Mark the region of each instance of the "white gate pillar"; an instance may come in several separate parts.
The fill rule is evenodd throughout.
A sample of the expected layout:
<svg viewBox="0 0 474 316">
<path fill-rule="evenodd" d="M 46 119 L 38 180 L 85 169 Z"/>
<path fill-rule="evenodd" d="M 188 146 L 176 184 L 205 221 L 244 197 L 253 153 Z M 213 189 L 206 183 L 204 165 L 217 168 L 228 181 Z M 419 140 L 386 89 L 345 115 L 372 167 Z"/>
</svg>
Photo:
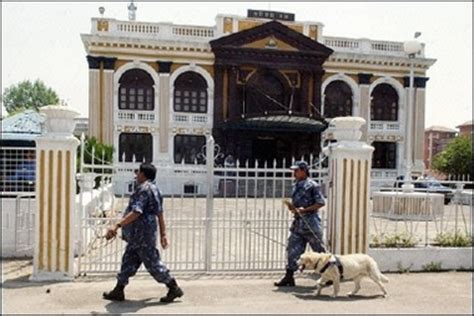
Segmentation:
<svg viewBox="0 0 474 316">
<path fill-rule="evenodd" d="M 327 240 L 328 247 L 331 252 L 337 254 L 368 253 L 368 215 L 371 162 L 373 147 L 360 140 L 362 135 L 361 128 L 367 121 L 359 117 L 339 117 L 332 120 L 330 124 L 334 132 L 334 138 L 338 141 L 324 148 L 324 153 L 329 156 L 329 175 Z"/>
<path fill-rule="evenodd" d="M 73 252 L 74 232 L 75 197 L 76 189 L 75 181 L 76 171 L 76 153 L 79 142 L 72 134 L 75 126 L 74 118 L 79 114 L 63 106 L 46 106 L 40 110 L 46 117 L 46 134 L 36 139 L 36 195 L 38 203 L 35 225 L 35 243 L 32 281 L 72 280 L 74 275 L 73 268 L 74 250 Z"/>
</svg>

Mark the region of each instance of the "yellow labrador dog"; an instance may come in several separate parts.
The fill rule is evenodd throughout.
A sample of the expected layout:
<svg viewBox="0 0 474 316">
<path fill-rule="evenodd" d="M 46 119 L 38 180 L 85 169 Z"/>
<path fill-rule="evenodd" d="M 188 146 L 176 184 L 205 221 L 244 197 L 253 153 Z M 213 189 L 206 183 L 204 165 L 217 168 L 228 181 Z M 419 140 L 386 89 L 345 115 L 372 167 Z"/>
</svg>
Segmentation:
<svg viewBox="0 0 474 316">
<path fill-rule="evenodd" d="M 328 281 L 332 281 L 334 291 L 332 297 L 338 296 L 340 280 L 353 280 L 355 283 L 355 289 L 347 295 L 355 295 L 360 289 L 360 282 L 363 277 L 368 277 L 374 281 L 380 288 L 383 292 L 385 298 L 388 294 L 382 282 L 388 282 L 388 280 L 380 271 L 374 259 L 365 254 L 355 254 L 336 256 L 329 253 L 306 252 L 299 257 L 298 264 L 301 272 L 306 268 L 313 269 L 316 273 L 320 274 L 320 278 L 317 282 L 317 291 L 316 295 L 320 294 L 322 288 Z"/>
</svg>

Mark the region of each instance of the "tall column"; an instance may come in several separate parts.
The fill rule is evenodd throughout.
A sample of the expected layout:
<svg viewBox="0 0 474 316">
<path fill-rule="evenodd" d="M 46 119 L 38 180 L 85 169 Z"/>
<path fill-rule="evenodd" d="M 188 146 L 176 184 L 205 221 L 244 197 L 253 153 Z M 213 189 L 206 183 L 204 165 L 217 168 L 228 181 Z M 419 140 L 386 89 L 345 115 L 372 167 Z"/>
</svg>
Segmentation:
<svg viewBox="0 0 474 316">
<path fill-rule="evenodd" d="M 112 145 L 113 143 L 113 85 L 113 76 L 116 58 L 101 57 L 87 56 L 87 60 L 89 65 L 89 136 L 97 138 L 101 142 Z"/>
<path fill-rule="evenodd" d="M 359 114 L 366 122 L 366 124 L 362 126 L 361 130 L 362 132 L 361 140 L 367 142 L 370 122 L 370 101 L 371 103 L 370 94 L 370 85 L 372 74 L 362 73 L 358 74 L 359 89 L 360 99 L 359 104 L 360 110 Z"/>
<path fill-rule="evenodd" d="M 111 58 L 103 57 L 102 60 L 103 65 L 102 84 L 103 89 L 102 96 L 102 105 L 103 109 L 102 120 L 102 142 L 106 144 L 113 145 L 114 141 L 113 137 L 114 127 L 114 78 L 115 64 L 116 58 Z"/>
<path fill-rule="evenodd" d="M 87 56 L 87 60 L 89 68 L 89 112 L 89 117 L 88 136 L 98 138 L 99 134 L 99 127 L 100 123 L 99 116 L 99 87 L 100 59 L 97 57 Z"/>
<path fill-rule="evenodd" d="M 414 152 L 413 156 L 414 162 L 414 170 L 419 172 L 423 172 L 425 168 L 424 161 L 424 150 L 425 146 L 424 142 L 425 118 L 425 93 L 426 83 L 430 78 L 415 77 L 415 86 L 416 88 L 415 93 L 414 118 L 414 142 L 413 140 Z"/>
<path fill-rule="evenodd" d="M 334 129 L 334 136 L 337 142 L 324 148 L 324 153 L 329 156 L 329 170 L 328 215 L 327 243 L 330 251 L 337 254 L 368 253 L 368 230 L 369 198 L 371 159 L 374 148 L 359 140 L 362 134 L 361 127 L 365 124 L 365 120 L 359 117 L 339 117 L 332 120 L 331 124 Z"/>
<path fill-rule="evenodd" d="M 36 153 L 37 157 L 36 172 L 36 194 L 38 202 L 36 217 L 34 258 L 33 265 L 33 273 L 30 280 L 37 281 L 72 280 L 74 276 L 73 266 L 74 252 L 73 246 L 74 236 L 75 193 L 76 189 L 75 181 L 76 169 L 76 153 L 79 142 L 72 134 L 75 126 L 74 118 L 80 114 L 62 106 L 44 106 L 40 111 L 46 115 L 46 134 L 36 139 Z"/>
<path fill-rule="evenodd" d="M 159 150 L 160 154 L 164 154 L 168 153 L 169 149 L 169 140 L 170 114 L 170 107 L 172 103 L 172 99 L 173 97 L 170 93 L 170 75 L 172 62 L 158 61 L 159 85 L 159 100 L 160 98 L 159 107 L 160 105 L 159 114 L 159 133 L 160 137 L 159 142 Z"/>
</svg>

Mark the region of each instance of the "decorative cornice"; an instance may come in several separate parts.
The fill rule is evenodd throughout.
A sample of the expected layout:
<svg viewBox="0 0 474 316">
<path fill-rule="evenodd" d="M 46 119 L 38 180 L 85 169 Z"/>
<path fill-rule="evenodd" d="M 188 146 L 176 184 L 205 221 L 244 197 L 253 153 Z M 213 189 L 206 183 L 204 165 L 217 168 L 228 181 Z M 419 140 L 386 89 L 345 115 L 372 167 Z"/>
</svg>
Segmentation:
<svg viewBox="0 0 474 316">
<path fill-rule="evenodd" d="M 391 67 L 398 70 L 402 70 L 408 73 L 410 68 L 410 61 L 407 57 L 402 57 L 383 55 L 360 54 L 347 52 L 342 53 L 340 52 L 335 52 L 325 61 L 325 66 L 331 66 L 335 64 L 340 65 L 350 65 L 357 66 L 358 68 L 371 66 L 372 67 Z M 436 61 L 436 59 L 424 58 L 416 58 L 414 64 L 416 72 L 417 71 L 429 69 Z"/>
<path fill-rule="evenodd" d="M 370 81 L 373 76 L 373 74 L 367 73 L 358 73 L 358 83 L 360 84 L 364 84 L 369 85 L 371 83 Z"/>
</svg>

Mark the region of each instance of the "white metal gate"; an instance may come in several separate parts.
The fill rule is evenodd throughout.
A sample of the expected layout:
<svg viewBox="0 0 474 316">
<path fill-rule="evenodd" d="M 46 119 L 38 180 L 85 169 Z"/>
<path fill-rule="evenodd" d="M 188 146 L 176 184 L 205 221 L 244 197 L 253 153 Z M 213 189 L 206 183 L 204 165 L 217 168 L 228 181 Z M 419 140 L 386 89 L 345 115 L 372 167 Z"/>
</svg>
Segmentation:
<svg viewBox="0 0 474 316">
<path fill-rule="evenodd" d="M 281 200 L 290 196 L 293 179 L 292 174 L 285 166 L 285 161 L 278 168 L 275 160 L 271 166 L 266 164 L 262 165 L 236 162 L 234 166 L 215 166 L 214 158 L 219 155 L 211 136 L 206 145 L 203 165 L 157 166 L 157 184 L 161 189 L 165 188 L 164 200 L 165 218 L 170 245 L 169 249 L 161 251 L 163 260 L 172 271 L 256 271 L 275 270 L 284 268 L 286 261 L 286 245 L 291 217 Z M 107 243 L 103 237 L 106 227 L 118 219 L 128 203 L 129 192 L 133 189 L 133 171 L 139 164 L 113 166 L 86 164 L 82 159 L 81 171 L 78 177 L 81 189 L 78 196 L 79 208 L 79 226 L 80 254 L 78 258 L 79 274 L 108 272 L 115 273 L 119 269 L 124 242 L 119 238 Z M 313 170 L 313 178 L 320 181 L 324 178 L 322 170 Z M 172 186 L 171 179 L 183 185 L 180 192 L 170 192 L 170 188 L 176 190 L 176 185 Z M 83 144 L 80 151 L 84 151 Z"/>
</svg>

